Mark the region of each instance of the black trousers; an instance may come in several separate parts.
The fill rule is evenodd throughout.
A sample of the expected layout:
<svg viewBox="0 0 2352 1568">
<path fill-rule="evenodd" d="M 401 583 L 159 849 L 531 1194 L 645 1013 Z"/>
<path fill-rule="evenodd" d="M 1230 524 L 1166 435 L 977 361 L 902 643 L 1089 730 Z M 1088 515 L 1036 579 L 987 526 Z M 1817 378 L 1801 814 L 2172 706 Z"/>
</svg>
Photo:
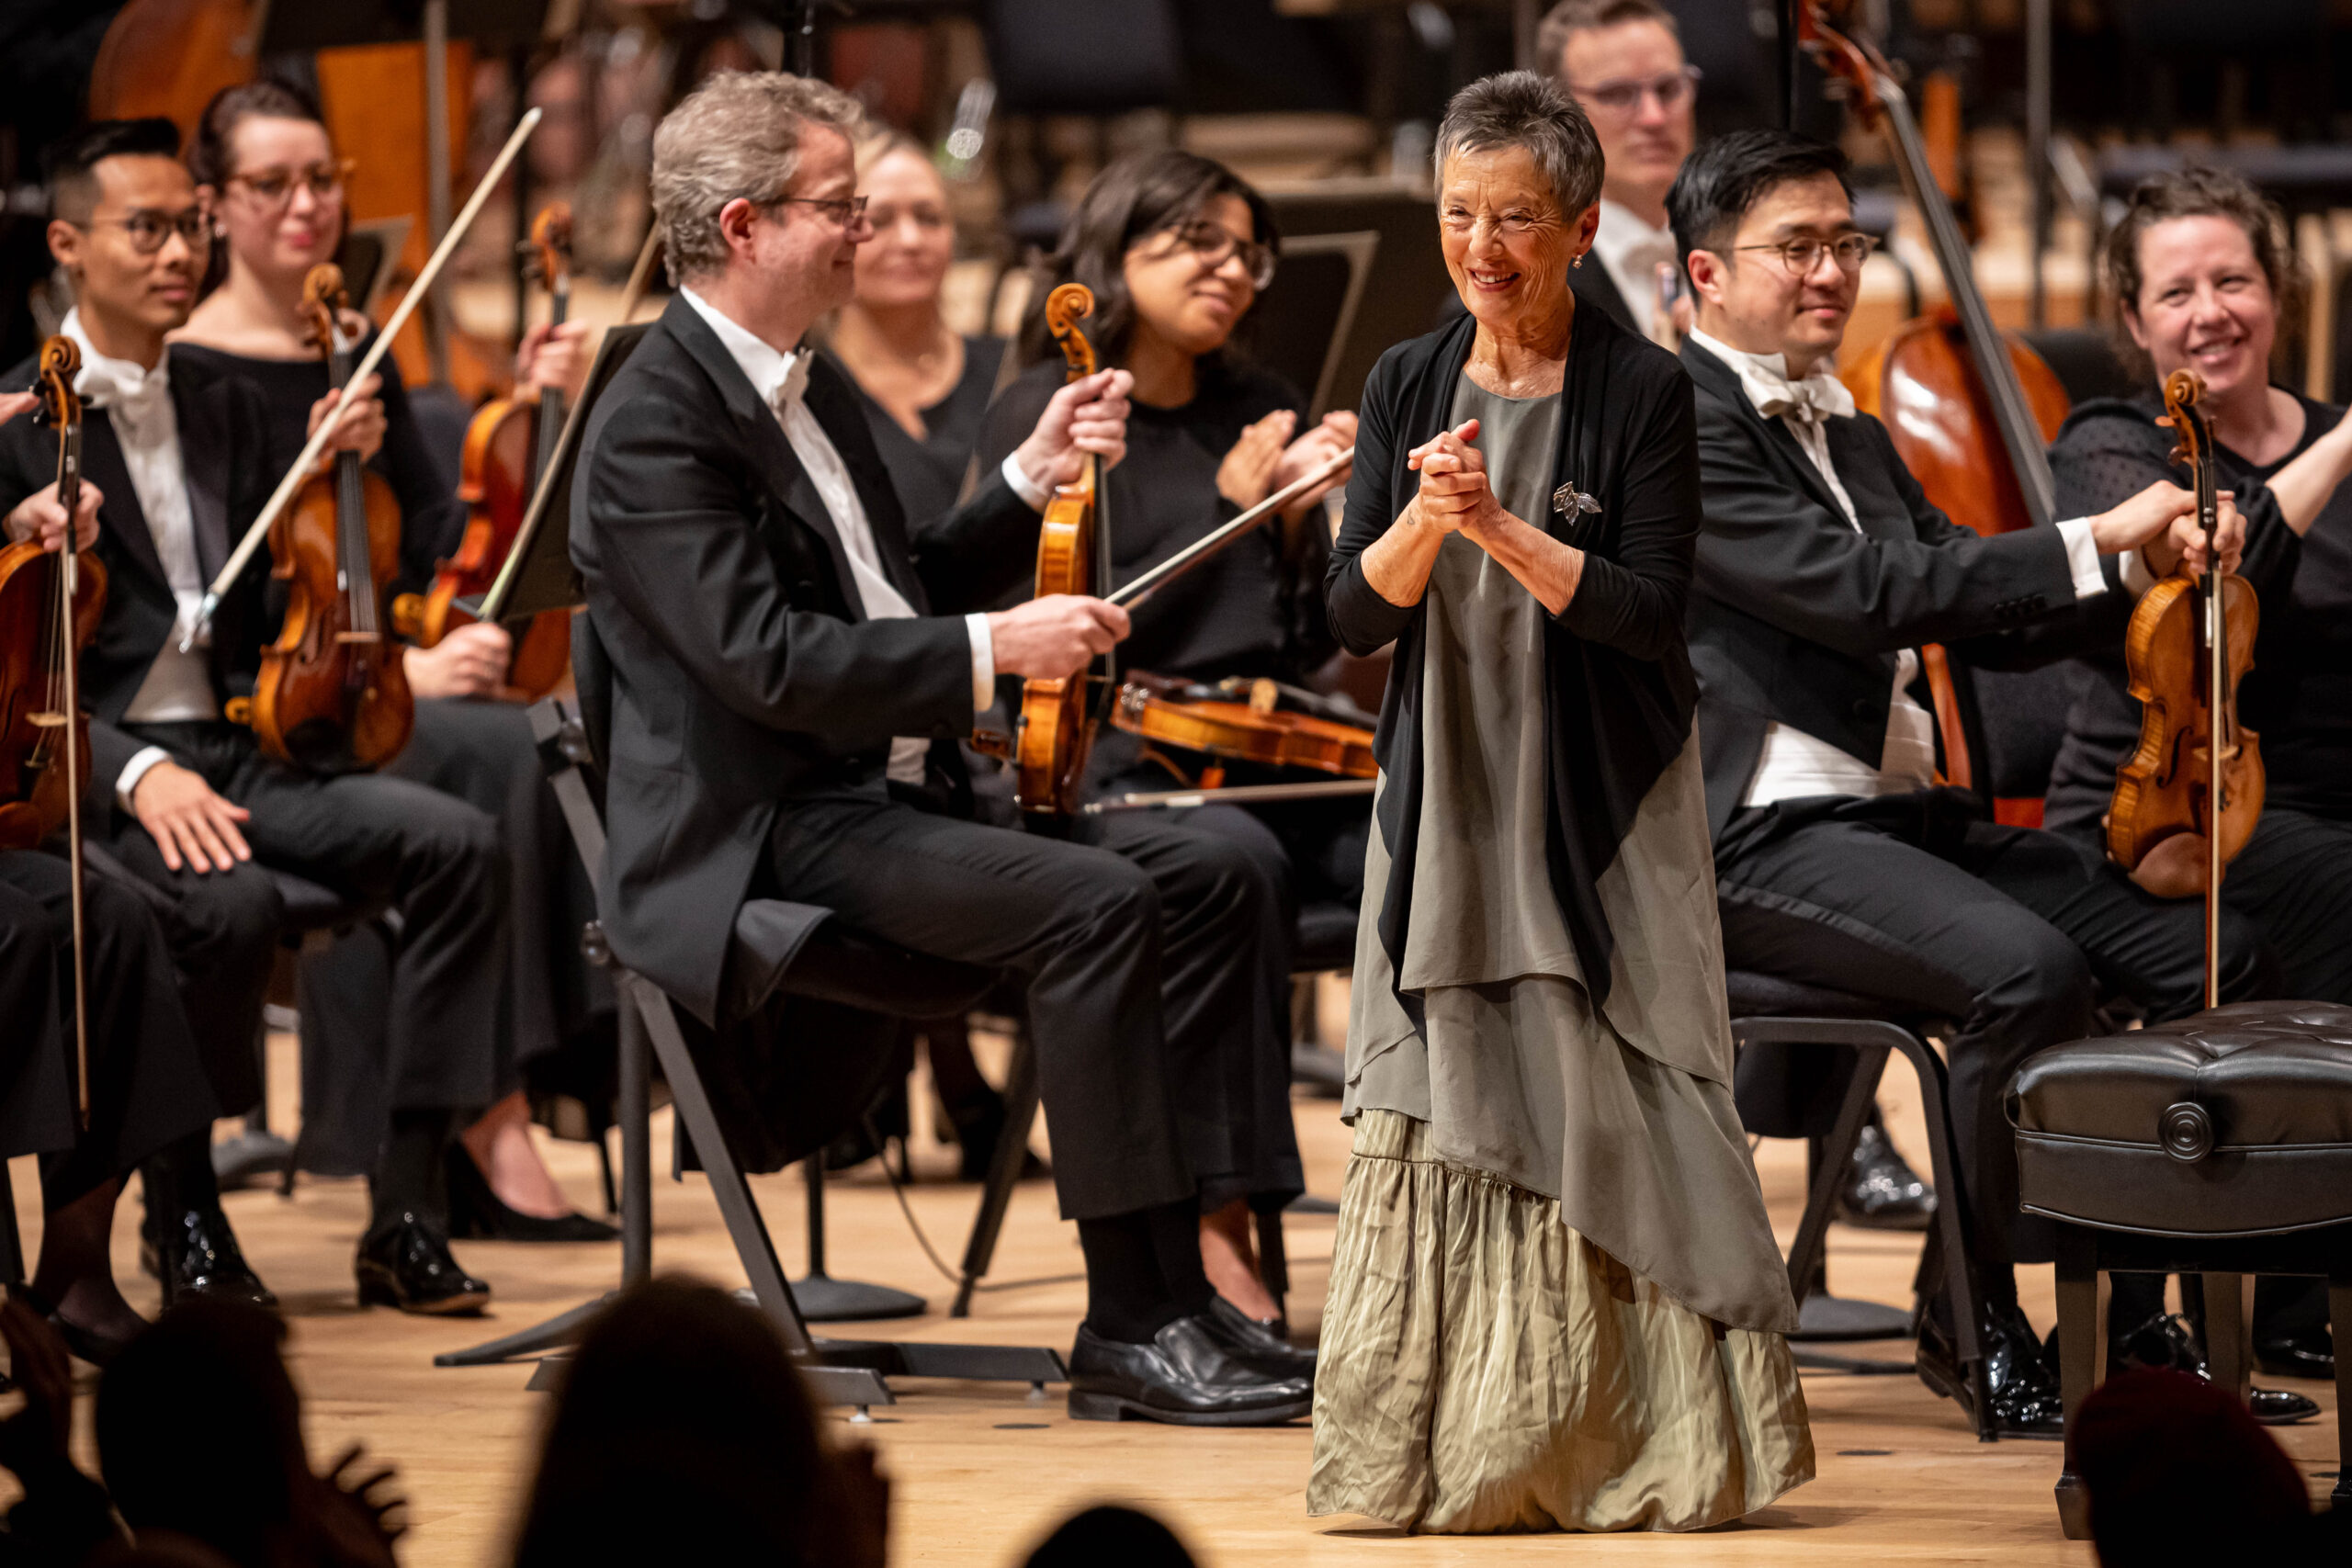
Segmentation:
<svg viewBox="0 0 2352 1568">
<path fill-rule="evenodd" d="M 581 932 L 595 914 L 594 889 L 561 818 L 534 746 L 526 710 L 514 704 L 449 699 L 419 701 L 412 740 L 383 776 L 415 783 L 471 805 L 497 821 L 508 886 L 507 991 L 512 1026 L 498 1041 L 492 1100 L 521 1085 L 527 1071 L 572 1043 L 609 1041 L 613 1017 L 612 986 L 581 952 Z M 385 925 L 370 922 L 300 962 L 297 996 L 303 1039 L 304 1167 L 327 1174 L 354 1174 L 369 1169 L 390 1111 L 391 1050 L 388 1028 L 401 943 Z"/>
<path fill-rule="evenodd" d="M 113 850 L 131 871 L 175 899 L 178 932 L 236 929 L 269 912 L 273 944 L 283 906 L 262 867 L 276 867 L 327 886 L 345 897 L 386 910 L 399 924 L 383 1023 L 387 1105 L 393 1109 L 476 1111 L 493 1100 L 499 1057 L 508 1030 L 506 881 L 496 823 L 473 807 L 412 782 L 374 773 L 319 779 L 274 764 L 239 726 L 210 723 L 127 727 L 136 738 L 162 746 L 251 817 L 241 828 L 255 859 L 221 872 L 168 871 L 146 830 L 120 812 Z M 248 1065 L 267 971 L 267 949 L 239 1018 L 227 1026 L 243 1032 L 229 1044 Z M 175 936 L 175 954 L 186 970 L 193 962 Z M 224 1102 L 243 1107 L 254 1097 L 222 1094 Z"/>
<path fill-rule="evenodd" d="M 2018 1216 L 2016 1156 L 2002 1097 L 2018 1065 L 2035 1051 L 2089 1032 L 2095 980 L 2136 1000 L 2154 1020 L 2178 1016 L 2202 1007 L 2203 937 L 2199 907 L 2154 899 L 2098 857 L 2056 834 L 1984 822 L 1959 791 L 1931 790 L 1875 799 L 1832 797 L 1786 801 L 1736 814 L 1715 850 L 1726 962 L 1951 1018 L 1951 1108 L 1977 1264 L 1996 1297 L 2007 1292 Z M 1834 1112 L 1850 1071 L 1850 1056 L 1835 1051 L 1781 1074 L 1742 1066 L 1742 1114 L 1770 1133 L 1776 1118 L 1815 1122 Z M 2224 984 L 2236 996 L 2255 990 L 2261 973 L 2258 943 L 2248 921 L 2230 919 L 2223 930 Z"/>
<path fill-rule="evenodd" d="M 209 1127 L 219 1110 L 180 1003 L 164 933 L 141 893 L 97 872 L 85 875 L 84 899 L 90 1116 L 86 1131 L 76 1126 L 70 866 L 63 856 L 23 850 L 0 853 L 0 1152 L 40 1154 L 44 1209 L 60 1209 L 176 1139 Z"/>
<path fill-rule="evenodd" d="M 1285 1092 L 1272 1126 L 1259 1100 L 1260 1056 L 1277 1048 L 1268 1038 L 1256 962 L 1247 950 L 1264 929 L 1271 893 L 1245 856 L 1208 840 L 1139 819 L 1080 818 L 1067 840 L 976 823 L 919 808 L 874 786 L 795 799 L 785 807 L 771 837 L 772 893 L 831 908 L 845 924 L 922 953 L 1012 970 L 1023 980 L 1064 1216 L 1095 1220 L 1194 1199 L 1208 1183 L 1247 1191 L 1259 1180 L 1299 1181 Z"/>
</svg>

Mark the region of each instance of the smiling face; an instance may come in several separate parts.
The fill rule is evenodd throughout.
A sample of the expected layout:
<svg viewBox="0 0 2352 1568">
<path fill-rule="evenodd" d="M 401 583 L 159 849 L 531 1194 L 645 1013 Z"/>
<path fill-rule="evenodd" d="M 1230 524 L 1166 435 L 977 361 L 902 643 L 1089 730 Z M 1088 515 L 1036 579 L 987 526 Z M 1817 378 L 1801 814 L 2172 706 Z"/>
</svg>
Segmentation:
<svg viewBox="0 0 2352 1568">
<path fill-rule="evenodd" d="M 911 148 L 898 148 L 881 157 L 867 173 L 864 184 L 874 238 L 856 248 L 855 291 L 859 303 L 876 308 L 923 304 L 937 299 L 953 259 L 956 237 L 944 184 L 928 159 Z"/>
<path fill-rule="evenodd" d="M 201 211 L 197 191 L 185 167 L 176 159 L 156 155 L 123 155 L 103 159 L 92 172 L 96 198 L 86 217 L 53 221 L 48 230 L 51 251 L 74 277 L 77 303 L 100 337 L 119 344 L 115 353 L 184 325 L 192 307 L 206 259 L 176 229 Z M 133 240 L 131 224 L 162 225 L 165 234 L 159 248 L 142 254 Z"/>
<path fill-rule="evenodd" d="M 2235 220 L 2217 214 L 2165 220 L 2149 226 L 2137 245 L 2142 279 L 2138 299 L 2128 305 L 2122 317 L 2136 343 L 2151 356 L 2159 381 L 2179 367 L 2196 370 L 2204 379 L 2210 393 L 2223 400 L 2240 388 L 2267 386 L 2270 355 L 2278 323 L 2278 302 L 2246 233 Z"/>
<path fill-rule="evenodd" d="M 266 276 L 299 280 L 313 266 L 331 258 L 343 234 L 345 215 L 345 194 L 332 143 L 323 126 L 305 119 L 248 115 L 236 121 L 230 137 L 229 173 L 222 190 L 212 193 L 212 206 L 234 259 Z"/>
<path fill-rule="evenodd" d="M 1149 334 L 1182 353 L 1197 356 L 1222 347 L 1257 296 L 1248 256 L 1240 248 L 1258 240 L 1250 205 L 1237 194 L 1214 196 L 1183 223 L 1146 235 L 1129 247 L 1123 260 L 1123 276 L 1134 307 L 1136 333 Z M 1219 249 L 1227 254 L 1212 262 Z"/>
<path fill-rule="evenodd" d="M 1802 376 L 1838 350 L 1859 294 L 1860 275 L 1847 275 L 1826 247 L 1804 276 L 1792 273 L 1776 249 L 1791 240 L 1808 239 L 1829 243 L 1852 232 L 1850 204 L 1837 176 L 1826 173 L 1783 182 L 1767 190 L 1749 209 L 1728 242 L 1691 252 L 1689 271 L 1697 298 L 1699 328 L 1731 347 L 1755 354 L 1783 354 L 1790 375 Z"/>
<path fill-rule="evenodd" d="M 1680 42 L 1669 29 L 1652 19 L 1637 18 L 1603 28 L 1577 29 L 1568 35 L 1559 65 L 1562 83 L 1586 107 L 1605 157 L 1604 195 L 1645 217 L 1657 209 L 1693 144 L 1695 96 L 1683 76 L 1686 62 Z M 1624 107 L 1615 107 L 1602 96 L 1618 97 L 1629 87 L 1639 89 Z"/>
<path fill-rule="evenodd" d="M 754 268 L 818 315 L 849 302 L 855 289 L 857 249 L 872 233 L 863 218 L 843 224 L 825 209 L 808 205 L 808 201 L 847 201 L 855 195 L 856 180 L 852 145 L 845 135 L 830 126 L 810 123 L 800 140 L 798 164 L 786 196 L 804 199 L 781 202 L 759 214 L 749 235 Z"/>
<path fill-rule="evenodd" d="M 1447 161 L 1441 184 L 1439 209 L 1442 248 L 1450 276 L 1466 310 L 1486 328 L 1515 335 L 1570 310 L 1567 271 L 1589 246 L 1598 220 L 1598 203 L 1573 218 L 1562 211 L 1532 154 L 1521 146 L 1462 152 Z"/>
</svg>

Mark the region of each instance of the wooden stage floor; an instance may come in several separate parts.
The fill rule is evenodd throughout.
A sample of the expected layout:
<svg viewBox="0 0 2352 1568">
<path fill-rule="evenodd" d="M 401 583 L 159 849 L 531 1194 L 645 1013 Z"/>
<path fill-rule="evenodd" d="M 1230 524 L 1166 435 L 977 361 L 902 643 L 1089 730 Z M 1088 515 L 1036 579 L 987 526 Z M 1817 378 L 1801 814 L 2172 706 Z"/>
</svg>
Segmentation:
<svg viewBox="0 0 2352 1568">
<path fill-rule="evenodd" d="M 2091 1562 L 2090 1550 L 2061 1540 L 2050 1495 L 2060 1456 L 2053 1443 L 1974 1443 L 1956 1410 L 1907 1376 L 1807 1375 L 1819 1478 L 1741 1526 L 1695 1536 L 1408 1538 L 1360 1519 L 1307 1519 L 1302 1502 L 1311 1452 L 1308 1428 L 1219 1432 L 1069 1422 L 1057 1395 L 1038 1405 L 1015 1386 L 911 1383 L 861 1432 L 880 1447 L 896 1486 L 893 1562 L 900 1566 L 1015 1564 L 1054 1520 L 1093 1500 L 1134 1501 L 1170 1520 L 1204 1564 L 1424 1564 L 1560 1559 L 1653 1563 Z M 501 1562 L 543 1404 L 525 1388 L 529 1368 L 435 1371 L 431 1356 L 536 1322 L 610 1286 L 618 1247 L 462 1247 L 465 1261 L 496 1286 L 495 1317 L 481 1322 L 416 1319 L 354 1306 L 348 1258 L 366 1208 L 361 1182 L 305 1180 L 290 1199 L 243 1191 L 226 1200 L 248 1254 L 286 1303 L 295 1378 L 307 1395 L 310 1446 L 322 1463 L 356 1440 L 400 1466 L 410 1500 L 409 1568 L 488 1568 Z M 950 1290 L 922 1258 L 880 1176 L 871 1166 L 835 1181 L 830 1194 L 832 1273 L 917 1290 L 933 1303 L 931 1316 L 836 1333 L 1068 1346 L 1083 1288 L 1070 1281 L 984 1293 L 969 1320 L 944 1317 Z M 741 1283 L 715 1209 L 698 1176 L 655 1185 L 656 1266 Z M 994 1276 L 1004 1282 L 1069 1274 L 1080 1267 L 1072 1230 L 1055 1220 L 1049 1184 L 1021 1189 Z M 1906 1294 L 1918 1239 L 1838 1227 L 1832 1233 L 1831 1278 L 1839 1293 L 1899 1303 Z M 1331 1101 L 1299 1100 L 1296 1115 L 1313 1190 L 1336 1196 L 1347 1144 Z M 1332 1221 L 1293 1217 L 1294 1316 L 1311 1332 L 1323 1293 Z M 940 1180 L 917 1185 L 912 1206 L 943 1256 L 958 1257 L 978 1190 Z M 2319 1497 L 2333 1484 L 2334 1400 L 2323 1384 L 2297 1383 L 2331 1408 L 2324 1418 L 2280 1434 Z M 1800 1199 L 1802 1145 L 1767 1142 L 1758 1154 L 1768 1199 L 1785 1242 Z M 802 1192 L 796 1175 L 755 1184 L 792 1272 L 802 1268 Z M 594 1201 L 594 1154 L 582 1144 L 549 1144 L 551 1164 L 576 1199 Z M 118 1221 L 116 1267 L 143 1312 L 155 1306 L 153 1284 L 137 1274 L 132 1201 Z M 2052 1320 L 2049 1269 L 2028 1270 L 2028 1309 L 2044 1327 Z M 280 1039 L 274 1081 L 291 1084 L 290 1043 Z M 668 1112 L 656 1121 L 657 1170 L 667 1168 Z M 1922 1147 L 1898 1104 L 1895 1137 L 1908 1149 Z M 86 1399 L 76 1436 L 88 1462 Z M 31 1171 L 19 1167 L 17 1192 L 31 1193 Z M 23 1214 L 30 1245 L 39 1216 Z"/>
</svg>

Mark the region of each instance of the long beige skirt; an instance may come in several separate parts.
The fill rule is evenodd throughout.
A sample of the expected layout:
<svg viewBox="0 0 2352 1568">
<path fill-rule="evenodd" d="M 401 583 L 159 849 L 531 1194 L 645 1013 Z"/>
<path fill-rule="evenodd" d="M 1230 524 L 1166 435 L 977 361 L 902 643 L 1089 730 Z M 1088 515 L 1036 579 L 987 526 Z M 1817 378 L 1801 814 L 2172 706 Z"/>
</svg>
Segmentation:
<svg viewBox="0 0 2352 1568">
<path fill-rule="evenodd" d="M 1795 1364 L 1781 1336 L 1725 1327 L 1692 1312 L 1562 1223 L 1559 1201 L 1430 1156 L 1427 1122 L 1369 1108 L 1359 1114 L 1340 1207 L 1317 1379 L 1310 1515 L 1360 1514 L 1420 1532 L 1459 1533 L 1542 1530 L 1696 1529 L 1742 1517 L 1813 1476 L 1814 1452 Z"/>
</svg>

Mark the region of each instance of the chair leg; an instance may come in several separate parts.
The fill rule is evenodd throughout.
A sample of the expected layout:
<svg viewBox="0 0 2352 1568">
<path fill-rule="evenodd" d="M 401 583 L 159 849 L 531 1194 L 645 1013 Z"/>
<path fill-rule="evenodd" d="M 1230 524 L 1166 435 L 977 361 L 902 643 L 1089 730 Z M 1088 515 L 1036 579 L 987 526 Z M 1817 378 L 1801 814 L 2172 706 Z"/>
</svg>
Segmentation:
<svg viewBox="0 0 2352 1568">
<path fill-rule="evenodd" d="M 2087 1491 L 2074 1472 L 2072 1438 L 2077 1413 L 2098 1382 L 2099 1347 L 2104 1337 L 2098 1308 L 2098 1276 L 2096 1235 L 2084 1227 L 2063 1224 L 2058 1226 L 2056 1269 L 2062 1393 L 2066 1438 L 2063 1471 L 2055 1489 L 2062 1527 L 2068 1540 L 2086 1540 L 2091 1535 Z"/>
<path fill-rule="evenodd" d="M 1289 1288 L 1285 1241 L 1283 1227 L 1282 1210 L 1258 1212 L 1255 1216 L 1260 1280 L 1274 1301 L 1278 1318 L 1286 1317 L 1285 1300 Z"/>
<path fill-rule="evenodd" d="M 2352 1341 L 2352 1270 L 2331 1277 L 2329 1294 L 2330 1321 L 2338 1348 L 2335 1359 L 2339 1462 L 2338 1476 L 2332 1493 L 2332 1506 L 2339 1512 L 2352 1508 L 2352 1359 L 2344 1353 L 2347 1341 Z"/>
<path fill-rule="evenodd" d="M 1916 1032 L 1901 1031 L 1899 1047 L 1911 1061 L 1920 1084 L 1932 1175 L 1939 1199 L 1931 1241 L 1938 1251 L 1944 1295 L 1951 1319 L 1954 1352 L 1967 1371 L 1973 1388 L 1976 1431 L 1981 1442 L 1996 1440 L 1996 1422 L 1991 1410 L 1991 1392 L 1978 1332 L 1981 1295 L 1967 1232 L 1970 1198 L 1958 1162 L 1950 1115 L 1949 1075 L 1941 1057 Z"/>
<path fill-rule="evenodd" d="M 1025 1022 L 1016 1032 L 1003 1091 L 1005 1118 L 961 1266 L 961 1279 L 948 1315 L 958 1318 L 969 1315 L 972 1297 L 979 1281 L 987 1275 L 1004 1219 L 1025 1161 L 1028 1133 L 1035 1120 L 1039 1100 L 1033 1044 Z"/>
<path fill-rule="evenodd" d="M 1887 1056 L 1884 1048 L 1857 1047 L 1855 1068 L 1837 1119 L 1826 1143 L 1821 1168 L 1811 1183 L 1802 1221 L 1786 1263 L 1792 1292 L 1800 1309 L 1822 1273 L 1827 1232 L 1839 1187 L 1834 1176 L 1849 1162 L 1874 1099 Z"/>
<path fill-rule="evenodd" d="M 620 1125 L 621 1168 L 617 1206 L 622 1228 L 622 1282 L 625 1289 L 651 1277 L 650 1042 L 644 1020 L 636 1008 L 625 1005 L 618 1010 L 616 1110 Z M 614 1181 L 607 1139 L 597 1139 L 608 1202 L 615 1201 Z"/>
<path fill-rule="evenodd" d="M 2237 1273 L 2206 1272 L 2202 1274 L 2207 1354 L 2211 1379 L 2216 1387 L 2233 1391 L 2242 1401 L 2249 1396 L 2252 1357 L 2249 1326 L 2245 1310 L 2243 1276 Z"/>
</svg>

